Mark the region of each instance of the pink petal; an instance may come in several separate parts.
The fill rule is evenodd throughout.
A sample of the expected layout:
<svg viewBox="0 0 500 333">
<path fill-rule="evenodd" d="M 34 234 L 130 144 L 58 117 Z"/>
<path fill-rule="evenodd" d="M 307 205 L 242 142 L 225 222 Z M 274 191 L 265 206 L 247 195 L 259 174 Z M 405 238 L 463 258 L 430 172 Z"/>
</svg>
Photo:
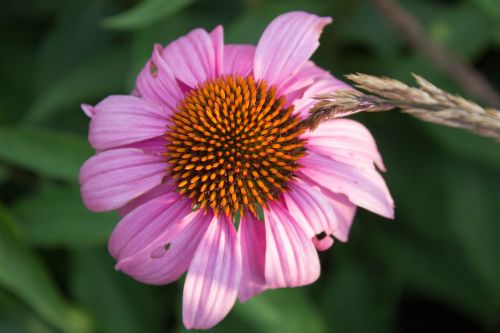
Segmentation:
<svg viewBox="0 0 500 333">
<path fill-rule="evenodd" d="M 381 170 L 385 170 L 384 164 L 374 139 L 370 132 L 359 122 L 348 119 L 336 119 L 334 120 L 321 123 L 314 131 L 307 132 L 303 135 L 308 139 L 307 145 L 309 149 L 325 155 L 332 156 L 336 159 L 344 161 L 353 164 L 359 164 L 359 166 L 376 164 Z"/>
<path fill-rule="evenodd" d="M 356 212 L 356 207 L 345 195 L 341 194 L 334 193 L 326 189 L 322 189 L 321 193 L 326 197 L 335 213 L 335 220 L 329 220 L 333 223 L 330 227 L 332 231 L 333 236 L 343 242 L 347 242 L 349 234 L 350 229 Z"/>
<path fill-rule="evenodd" d="M 176 187 L 170 179 L 166 180 L 162 180 L 162 183 L 140 196 L 130 201 L 122 207 L 118 211 L 121 216 L 124 216 L 136 208 L 151 200 L 155 198 L 171 192 L 175 192 Z"/>
<path fill-rule="evenodd" d="M 309 150 L 307 155 L 300 162 L 304 166 L 299 173 L 305 175 L 312 182 L 318 186 L 336 193 L 345 194 L 351 202 L 366 209 L 388 218 L 393 218 L 394 213 L 393 206 L 393 201 L 383 179 L 373 166 L 362 166 L 350 163 L 346 161 L 340 161 L 317 153 L 313 151 Z"/>
<path fill-rule="evenodd" d="M 133 148 L 142 150 L 145 154 L 161 156 L 164 156 L 168 142 L 164 136 L 160 136 L 136 142 L 119 147 L 122 148 Z"/>
<path fill-rule="evenodd" d="M 181 37 L 168 45 L 163 49 L 162 56 L 171 69 L 175 77 L 190 87 L 194 87 L 198 84 L 202 83 L 209 78 L 219 76 L 218 67 L 223 61 L 218 58 L 223 56 L 219 53 L 220 49 L 219 44 L 214 45 L 214 40 L 219 32 L 215 32 L 212 36 L 202 29 L 195 29 L 185 36 Z"/>
<path fill-rule="evenodd" d="M 289 96 L 294 96 L 297 91 L 301 91 L 301 97 L 305 90 L 315 82 L 323 78 L 332 76 L 328 72 L 321 68 L 317 66 L 311 61 L 307 61 L 294 76 L 291 77 L 282 84 L 279 87 L 278 91 L 287 96 L 287 101 L 291 101 L 295 100 Z"/>
<path fill-rule="evenodd" d="M 238 240 L 232 222 L 223 216 L 213 218 L 195 253 L 185 281 L 183 297 L 183 318 L 184 326 L 189 329 L 207 329 L 212 327 L 224 318 L 232 307 L 236 299 L 240 281 L 241 271 L 241 255 Z"/>
<path fill-rule="evenodd" d="M 318 251 L 325 251 L 327 250 L 333 245 L 334 241 L 332 237 L 328 235 L 324 235 L 324 237 L 323 238 L 317 237 L 313 238 L 313 243 L 315 247 Z"/>
<path fill-rule="evenodd" d="M 352 89 L 351 87 L 342 81 L 337 79 L 328 73 L 327 75 L 313 84 L 307 88 L 301 98 L 295 100 L 293 103 L 295 107 L 295 113 L 300 115 L 304 118 L 308 116 L 309 111 L 318 101 L 313 98 L 316 95 L 322 93 L 335 91 L 343 89 Z"/>
<path fill-rule="evenodd" d="M 316 235 L 322 232 L 331 233 L 328 229 L 328 220 L 332 218 L 334 214 L 329 204 L 320 191 L 315 189 L 303 181 L 299 180 L 295 180 L 289 184 L 289 191 L 285 192 L 283 196 L 285 200 L 289 213 L 293 216 L 294 220 L 301 226 L 304 231 L 311 239 Z"/>
<path fill-rule="evenodd" d="M 141 98 L 132 96 L 110 96 L 105 99 L 95 106 L 95 110 L 90 123 L 89 132 L 89 141 L 94 148 L 98 150 L 104 150 L 121 146 L 155 137 L 160 136 L 165 132 L 167 123 L 167 114 L 159 105 L 147 101 Z"/>
<path fill-rule="evenodd" d="M 139 196 L 160 184 L 165 174 L 166 164 L 164 157 L 147 155 L 140 150 L 127 148 L 111 150 L 99 153 L 85 162 L 80 171 L 80 181 L 82 198 L 87 208 L 93 211 L 103 211 L 116 209 L 121 207 L 131 200 Z"/>
<path fill-rule="evenodd" d="M 255 51 L 255 46 L 251 45 L 242 45 L 230 44 L 224 46 L 224 61 L 223 74 L 238 74 L 243 76 L 247 76 L 252 72 L 253 68 L 253 63 Z"/>
<path fill-rule="evenodd" d="M 122 260 L 117 264 L 116 269 L 124 272 L 138 280 L 144 283 L 159 285 L 170 283 L 180 278 L 181 275 L 186 272 L 191 263 L 197 248 L 211 221 L 213 216 L 199 210 L 186 215 L 182 212 L 176 215 L 174 214 L 169 218 L 162 222 L 165 226 L 164 231 L 156 233 L 156 238 L 149 243 L 144 243 L 145 247 L 140 251 Z M 163 217 L 168 217 L 164 213 Z"/>
<path fill-rule="evenodd" d="M 121 260 L 142 250 L 149 245 L 164 232 L 177 221 L 190 213 L 192 206 L 191 200 L 183 198 L 176 192 L 167 192 L 167 193 L 152 199 L 144 203 L 133 210 L 120 221 L 114 230 L 110 238 L 108 247 L 111 255 L 117 260 Z"/>
<path fill-rule="evenodd" d="M 141 95 L 137 88 L 135 88 L 131 91 L 130 95 L 133 96 L 137 97 L 141 97 Z"/>
<path fill-rule="evenodd" d="M 309 185 L 305 181 L 297 180 L 289 184 L 290 189 L 283 195 L 289 212 L 311 240 L 317 240 L 317 236 L 323 233 L 328 237 L 333 232 L 334 222 L 336 218 L 335 213 L 330 204 L 323 194 L 318 190 Z M 321 246 L 324 249 L 324 241 Z"/>
<path fill-rule="evenodd" d="M 215 54 L 215 73 L 218 75 L 223 72 L 223 63 L 225 60 L 224 49 L 224 32 L 223 28 L 220 24 L 210 33 L 210 37 L 212 41 Z"/>
<path fill-rule="evenodd" d="M 92 118 L 95 112 L 95 111 L 94 107 L 88 104 L 82 103 L 80 106 L 84 113 L 90 118 Z"/>
<path fill-rule="evenodd" d="M 266 289 L 265 280 L 265 263 L 266 239 L 264 222 L 258 220 L 251 214 L 246 214 L 240 223 L 238 231 L 242 258 L 242 275 L 238 297 L 241 302 L 243 302 Z"/>
<path fill-rule="evenodd" d="M 311 240 L 302 229 L 286 209 L 281 205 L 277 203 L 270 204 L 270 209 L 264 211 L 265 218 L 266 238 L 266 261 L 265 270 L 266 282 L 270 288 L 295 287 L 309 284 L 315 281 L 320 275 L 320 265 L 318 256 L 314 246 Z"/>
<path fill-rule="evenodd" d="M 332 22 L 331 18 L 327 17 L 320 17 L 304 12 L 291 12 L 281 15 L 274 19 L 266 29 L 260 39 L 257 45 L 254 62 L 254 71 L 256 79 L 265 79 L 269 85 L 274 84 L 280 84 L 295 74 L 314 52 L 319 45 L 319 38 L 324 26 Z"/>
<path fill-rule="evenodd" d="M 356 205 L 350 202 L 346 196 L 342 194 L 336 194 L 324 188 L 320 188 L 306 178 L 303 180 L 297 180 L 290 184 L 290 191 L 284 192 L 284 198 L 290 213 L 311 238 L 318 250 L 323 251 L 329 248 L 333 243 L 332 235 L 342 241 L 347 241 L 350 228 L 356 212 Z"/>
<path fill-rule="evenodd" d="M 137 77 L 136 86 L 136 90 L 143 98 L 157 103 L 161 105 L 165 105 L 169 114 L 176 109 L 178 102 L 183 99 L 183 94 L 170 67 L 161 56 L 162 46 L 157 43 L 154 48 L 150 59 Z"/>
</svg>

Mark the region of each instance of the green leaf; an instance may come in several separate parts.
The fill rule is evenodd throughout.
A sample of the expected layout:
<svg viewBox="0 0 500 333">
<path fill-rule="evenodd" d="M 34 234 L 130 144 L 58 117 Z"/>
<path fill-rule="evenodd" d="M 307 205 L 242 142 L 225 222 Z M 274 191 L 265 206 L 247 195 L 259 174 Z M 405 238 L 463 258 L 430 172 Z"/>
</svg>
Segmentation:
<svg viewBox="0 0 500 333">
<path fill-rule="evenodd" d="M 79 66 L 95 53 L 104 49 L 111 45 L 110 36 L 99 28 L 98 23 L 113 7 L 110 1 L 92 0 L 74 0 L 72 1 L 56 1 L 59 5 L 55 7 L 55 12 L 51 15 L 46 15 L 39 20 L 50 18 L 50 24 L 41 25 L 43 33 L 39 33 L 36 52 L 30 54 L 30 59 L 35 66 L 30 78 L 37 94 L 44 90 L 49 86 L 67 76 L 74 68 Z"/>
<path fill-rule="evenodd" d="M 471 4 L 466 3 L 460 3 L 447 11 L 441 16 L 437 17 L 435 21 L 431 23 L 430 28 L 431 35 L 438 43 L 442 44 L 451 50 L 465 57 L 471 58 L 481 54 L 489 45 L 494 36 L 494 24 L 490 21 L 484 18 L 484 14 Z"/>
<path fill-rule="evenodd" d="M 85 139 L 77 135 L 67 133 L 38 129 L 27 127 L 0 127 L 0 160 L 9 162 L 49 177 L 63 180 L 74 183 L 78 183 L 78 178 L 79 170 L 84 161 L 93 154 L 92 148 L 87 144 Z"/>
<path fill-rule="evenodd" d="M 438 2 L 434 1 L 424 1 L 404 0 L 400 1 L 402 7 L 409 12 L 421 22 L 425 27 L 436 18 L 443 15 L 449 8 L 445 3 Z"/>
<path fill-rule="evenodd" d="M 253 298 L 244 304 L 237 303 L 232 311 L 234 311 L 236 317 L 259 332 L 274 333 L 282 332 L 293 333 L 295 332 L 300 333 L 306 332 L 311 333 L 317 333 L 326 332 L 326 327 L 324 322 L 320 316 L 312 301 L 303 289 L 280 289 L 278 290 L 270 290 Z"/>
<path fill-rule="evenodd" d="M 55 329 L 47 323 L 35 313 L 26 305 L 16 298 L 15 296 L 0 288 L 0 332 L 17 333 L 56 333 Z"/>
<path fill-rule="evenodd" d="M 172 15 L 180 11 L 193 2 L 195 0 L 171 0 L 167 1 L 163 0 L 146 0 L 141 2 L 134 7 L 118 15 L 107 18 L 102 21 L 102 25 L 106 28 L 113 29 L 137 29 L 145 27 L 167 18 Z"/>
<path fill-rule="evenodd" d="M 374 3 L 370 1 L 362 1 L 355 7 L 353 12 L 349 18 L 349 22 L 345 21 L 346 24 L 338 24 L 334 22 L 342 40 L 350 44 L 357 42 L 361 44 L 365 47 L 369 47 L 382 57 L 394 56 L 400 49 L 402 45 L 402 40 L 399 34 L 384 20 L 380 16 L 375 16 L 376 20 L 374 18 L 374 13 L 377 9 L 374 7 Z M 383 35 L 385 38 L 378 38 Z"/>
<path fill-rule="evenodd" d="M 411 86 L 415 86 L 415 81 L 411 74 L 412 73 L 416 73 L 424 77 L 431 82 L 438 84 L 441 89 L 464 95 L 457 83 L 443 73 L 436 70 L 433 64 L 426 58 L 418 54 L 412 54 L 396 62 L 391 64 L 387 71 L 388 75 L 400 80 Z"/>
<path fill-rule="evenodd" d="M 94 318 L 100 329 L 99 332 L 114 333 L 118 332 L 123 333 L 161 333 L 166 331 L 162 328 L 162 322 L 167 314 L 172 302 L 170 295 L 165 295 L 161 287 L 144 285 L 127 277 L 122 273 L 114 270 L 114 263 L 106 250 L 95 250 L 75 251 L 73 257 L 75 268 L 71 281 L 73 294 L 78 301 Z"/>
<path fill-rule="evenodd" d="M 488 289 L 477 275 L 475 271 L 465 259 L 458 243 L 452 246 L 449 239 L 441 244 L 414 235 L 401 224 L 386 226 L 367 223 L 364 227 L 369 236 L 364 240 L 373 255 L 386 265 L 388 269 L 401 276 L 405 289 L 413 293 L 439 302 L 443 302 L 477 320 L 484 321 L 496 314 L 495 302 Z"/>
<path fill-rule="evenodd" d="M 498 169 L 500 166 L 500 156 L 498 143 L 497 143 L 492 139 L 479 136 L 460 129 L 451 128 L 434 124 L 430 124 L 422 122 L 421 124 L 440 147 L 458 157 L 474 160 L 479 162 L 493 169 Z"/>
<path fill-rule="evenodd" d="M 99 53 L 87 58 L 77 66 L 68 70 L 63 77 L 47 86 L 36 98 L 26 116 L 25 120 L 32 123 L 44 120 L 65 108 L 71 109 L 76 113 L 81 112 L 79 104 L 83 101 L 90 101 L 95 99 L 99 99 L 109 94 L 115 94 L 124 90 L 127 64 L 127 59 L 123 51 L 119 49 L 113 49 L 108 51 Z"/>
<path fill-rule="evenodd" d="M 488 15 L 498 21 L 500 21 L 500 3 L 496 0 L 472 0 L 472 2 L 476 4 L 479 8 L 481 8 L 486 15 Z"/>
<path fill-rule="evenodd" d="M 4 166 L 2 165 L 0 165 L 0 185 L 9 178 L 10 174 L 9 170 Z"/>
<path fill-rule="evenodd" d="M 404 113 L 380 113 L 376 118 L 369 115 L 361 115 L 357 117 L 372 131 L 385 162 L 388 172 L 383 175 L 385 179 L 396 204 L 396 215 L 395 222 L 389 222 L 390 227 L 398 226 L 403 222 L 411 234 L 417 234 L 428 240 L 444 241 L 448 240 L 449 233 L 446 223 L 446 212 L 442 209 L 437 209 L 438 205 L 446 199 L 447 195 L 444 189 L 442 172 L 446 172 L 446 159 L 450 157 L 443 153 L 421 127 L 421 121 Z M 388 223 L 385 221 L 377 223 Z M 356 222 L 353 227 L 356 228 Z"/>
<path fill-rule="evenodd" d="M 0 83 L 0 123 L 12 123 L 17 121 L 23 116 L 29 105 L 32 99 L 32 84 L 31 79 L 33 76 L 34 67 L 33 60 L 34 47 L 23 38 L 17 38 L 6 32 L 4 37 L 0 33 L 0 45 L 9 45 L 9 52 L 0 55 L 0 75 L 2 78 L 2 83 Z M 8 29 L 0 27 L 2 31 Z"/>
<path fill-rule="evenodd" d="M 464 247 L 466 258 L 484 280 L 485 285 L 489 286 L 491 293 L 496 296 L 500 308 L 500 243 L 497 238 L 500 233 L 500 224 L 498 218 L 500 214 L 498 203 L 500 196 L 500 180 L 498 172 L 480 173 L 474 169 L 462 164 L 449 168 L 447 176 L 448 180 L 448 212 L 452 228 L 458 239 Z"/>
<path fill-rule="evenodd" d="M 15 222 L 7 210 L 0 205 L 0 284 L 28 304 L 44 319 L 56 327 L 66 332 L 86 332 L 88 327 L 85 317 L 79 312 L 69 306 L 62 297 L 51 280 L 45 269 L 29 248 L 18 235 L 15 229 Z"/>
<path fill-rule="evenodd" d="M 41 192 L 22 199 L 16 202 L 13 209 L 23 226 L 23 233 L 27 241 L 38 246 L 47 246 L 52 247 L 56 246 L 75 247 L 105 245 L 107 240 L 119 218 L 116 213 L 94 213 L 87 210 L 83 205 L 78 188 L 69 188 L 61 187 Z"/>
<path fill-rule="evenodd" d="M 333 273 L 328 276 L 329 283 L 322 291 L 322 302 L 323 316 L 332 332 L 345 332 L 358 333 L 373 332 L 388 333 L 392 331 L 392 323 L 401 287 L 394 277 L 381 270 L 379 266 L 374 268 L 369 266 L 366 260 L 362 261 L 351 256 L 347 252 L 339 253 L 338 251 Z"/>
</svg>

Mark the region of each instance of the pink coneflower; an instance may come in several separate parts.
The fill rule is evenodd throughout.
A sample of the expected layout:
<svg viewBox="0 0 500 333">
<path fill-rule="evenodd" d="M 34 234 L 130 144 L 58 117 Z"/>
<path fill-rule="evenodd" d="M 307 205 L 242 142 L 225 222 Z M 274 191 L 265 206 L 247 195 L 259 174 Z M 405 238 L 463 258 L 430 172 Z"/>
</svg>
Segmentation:
<svg viewBox="0 0 500 333">
<path fill-rule="evenodd" d="M 314 282 L 321 272 L 317 251 L 329 248 L 335 238 L 346 242 L 357 205 L 389 218 L 393 217 L 393 203 L 385 183 L 375 167 L 385 168 L 374 141 L 367 129 L 355 121 L 342 119 L 322 123 L 313 132 L 303 125 L 316 93 L 350 88 L 308 60 L 317 47 L 322 28 L 332 20 L 303 12 L 290 12 L 277 17 L 266 29 L 257 45 L 224 45 L 222 26 L 209 33 L 202 29 L 196 29 L 164 47 L 155 44 L 152 56 L 137 78 L 136 88 L 131 96 L 110 96 L 95 106 L 83 105 L 84 112 L 91 117 L 89 140 L 98 153 L 82 166 L 80 177 L 82 195 L 86 206 L 93 211 L 119 210 L 123 217 L 111 236 L 108 249 L 117 262 L 116 268 L 144 283 L 165 284 L 175 281 L 187 271 L 183 297 L 183 323 L 188 328 L 211 328 L 226 316 L 237 298 L 244 301 L 268 288 L 296 287 Z"/>
</svg>

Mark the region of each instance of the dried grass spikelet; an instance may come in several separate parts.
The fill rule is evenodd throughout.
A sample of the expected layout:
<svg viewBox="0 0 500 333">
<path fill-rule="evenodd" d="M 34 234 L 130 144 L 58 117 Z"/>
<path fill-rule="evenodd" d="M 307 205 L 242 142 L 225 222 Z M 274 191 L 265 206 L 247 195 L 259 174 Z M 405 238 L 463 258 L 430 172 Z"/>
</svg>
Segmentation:
<svg viewBox="0 0 500 333">
<path fill-rule="evenodd" d="M 426 121 L 438 124 L 465 129 L 480 135 L 493 138 L 500 142 L 500 111 L 493 109 L 484 108 L 470 101 L 442 90 L 420 76 L 413 74 L 419 87 L 414 88 L 394 79 L 358 73 L 347 75 L 347 78 L 354 82 L 356 87 L 372 94 L 366 94 L 357 90 L 343 90 L 320 94 L 314 97 L 318 101 L 310 111 L 309 117 L 304 121 L 304 125 L 310 128 L 314 128 L 321 122 L 326 120 L 345 116 L 364 111 L 368 112 L 387 111 L 398 107 L 404 112 Z"/>
</svg>

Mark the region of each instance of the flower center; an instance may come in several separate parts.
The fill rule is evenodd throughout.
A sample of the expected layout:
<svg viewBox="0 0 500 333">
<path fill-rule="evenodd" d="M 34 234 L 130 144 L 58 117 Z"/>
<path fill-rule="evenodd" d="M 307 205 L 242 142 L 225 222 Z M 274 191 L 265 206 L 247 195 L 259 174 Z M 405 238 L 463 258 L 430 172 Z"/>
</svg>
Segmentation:
<svg viewBox="0 0 500 333">
<path fill-rule="evenodd" d="M 294 177 L 294 173 L 300 165 L 296 162 L 305 154 L 305 140 L 298 137 L 304 132 L 300 125 L 300 119 L 293 114 L 293 106 L 285 107 L 285 98 L 276 96 L 276 87 L 272 86 L 268 88 L 265 81 L 255 82 L 253 76 L 229 75 L 206 81 L 186 94 L 185 98 L 178 104 L 178 110 L 173 114 L 166 138 L 169 142 L 165 155 L 170 165 L 169 169 L 176 182 L 180 193 L 193 199 L 194 204 L 202 208 L 211 209 L 217 214 L 223 212 L 230 217 L 237 212 L 243 213 L 247 209 L 256 216 L 259 207 L 267 207 L 268 202 L 277 199 L 281 192 L 287 191 L 287 183 Z"/>
</svg>

